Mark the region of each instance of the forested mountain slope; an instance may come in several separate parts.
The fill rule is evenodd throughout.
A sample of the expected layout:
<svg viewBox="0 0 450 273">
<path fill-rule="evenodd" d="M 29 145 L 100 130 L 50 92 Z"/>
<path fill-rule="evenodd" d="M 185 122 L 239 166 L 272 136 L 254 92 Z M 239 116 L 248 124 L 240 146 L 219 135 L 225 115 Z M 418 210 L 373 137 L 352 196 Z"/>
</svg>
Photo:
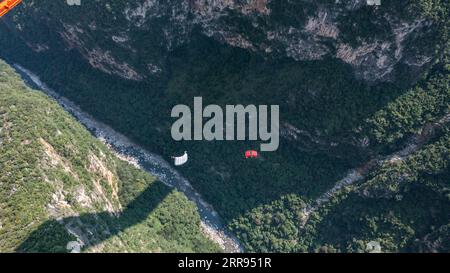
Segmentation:
<svg viewBox="0 0 450 273">
<path fill-rule="evenodd" d="M 81 251 L 94 252 L 195 252 L 218 251 L 218 247 L 201 234 L 200 220 L 195 207 L 184 195 L 169 188 L 129 163 L 118 159 L 104 144 L 92 137 L 88 131 L 51 99 L 39 92 L 28 88 L 10 66 L 0 60 L 0 252 L 65 252 L 81 246 Z"/>
<path fill-rule="evenodd" d="M 449 2 L 437 0 L 384 0 L 379 7 L 367 6 L 363 0 L 278 1 L 272 0 L 164 1 L 160 0 L 116 1 L 84 1 L 81 6 L 67 6 L 65 1 L 35 0 L 26 2 L 0 24 L 0 55 L 38 74 L 43 81 L 96 117 L 150 150 L 166 157 L 188 150 L 191 161 L 179 170 L 225 220 L 247 251 L 297 252 L 302 251 L 366 251 L 367 242 L 379 242 L 383 251 L 448 251 L 449 197 L 449 156 L 448 119 L 450 99 L 449 78 Z M 171 109 L 176 104 L 192 105 L 194 96 L 202 96 L 205 104 L 259 104 L 280 106 L 281 140 L 279 151 L 262 154 L 258 160 L 244 160 L 243 151 L 260 147 L 256 142 L 176 142 L 170 137 Z"/>
</svg>

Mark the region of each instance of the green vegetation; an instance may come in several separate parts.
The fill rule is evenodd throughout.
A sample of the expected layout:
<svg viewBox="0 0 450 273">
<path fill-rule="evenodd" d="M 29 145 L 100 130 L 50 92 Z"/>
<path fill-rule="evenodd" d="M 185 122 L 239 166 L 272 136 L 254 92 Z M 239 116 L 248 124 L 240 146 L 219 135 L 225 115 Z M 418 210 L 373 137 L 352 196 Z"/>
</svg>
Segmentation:
<svg viewBox="0 0 450 273">
<path fill-rule="evenodd" d="M 389 1 L 377 10 L 366 8 L 360 13 L 338 20 L 344 30 L 339 39 L 357 45 L 363 37 L 371 37 L 375 40 L 390 34 L 385 32 L 385 23 L 374 19 L 379 13 L 393 11 L 404 17 L 422 15 L 433 21 L 433 26 L 425 41 L 410 46 L 408 50 L 435 51 L 433 65 L 415 85 L 411 86 L 409 77 L 400 75 L 397 82 L 370 85 L 355 78 L 352 68 L 335 59 L 327 58 L 321 61 L 299 62 L 281 58 L 267 59 L 243 49 L 231 48 L 195 31 L 188 44 L 174 48 L 164 59 L 167 64 L 167 72 L 141 82 L 126 81 L 100 72 L 84 62 L 80 53 L 62 46 L 38 53 L 31 51 L 21 40 L 25 35 L 36 36 L 52 45 L 60 45 L 60 39 L 56 26 L 43 24 L 37 31 L 14 35 L 6 28 L 1 28 L 6 34 L 0 36 L 0 44 L 5 45 L 2 55 L 20 63 L 38 73 L 44 81 L 100 120 L 110 125 L 150 150 L 166 156 L 188 149 L 191 161 L 180 170 L 224 218 L 248 251 L 292 252 L 309 251 L 329 252 L 366 251 L 366 244 L 371 241 L 380 242 L 383 251 L 449 251 L 450 200 L 449 195 L 449 127 L 443 126 L 425 137 L 423 146 L 400 161 L 386 162 L 370 171 L 366 178 L 340 192 L 311 215 L 304 227 L 302 210 L 329 189 L 352 168 L 358 167 L 373 158 L 381 158 L 403 148 L 411 136 L 426 132 L 428 127 L 449 113 L 450 97 L 449 1 L 429 0 L 410 1 Z M 243 160 L 243 152 L 258 145 L 252 142 L 176 143 L 170 138 L 170 109 L 177 104 L 192 104 L 193 96 L 202 96 L 205 104 L 280 104 L 281 120 L 305 131 L 295 142 L 283 138 L 279 151 L 262 155 L 261 160 Z M 183 218 L 174 220 L 168 216 L 175 213 L 169 209 L 157 213 L 159 206 L 152 215 L 173 220 L 148 220 L 155 232 L 169 238 L 176 234 L 186 234 L 184 238 L 198 238 L 182 228 Z M 143 223 L 102 241 L 104 250 L 113 249 L 143 251 L 139 240 L 133 230 L 145 228 Z M 156 50 L 151 51 L 140 48 L 136 52 L 160 57 L 162 50 L 156 44 L 161 34 L 151 30 L 126 32 L 135 43 Z M 293 11 L 287 3 L 277 5 L 273 3 L 273 16 L 282 24 L 302 25 L 308 12 L 303 3 L 293 4 L 302 17 L 282 16 Z M 88 41 L 117 51 L 118 57 L 129 52 L 110 45 L 108 30 L 113 27 L 118 33 L 123 22 L 106 13 L 104 24 L 105 35 Z M 128 180 L 143 181 L 138 188 L 142 191 L 147 185 L 146 179 L 134 172 L 116 170 L 116 174 Z M 119 204 L 125 204 L 138 197 L 133 189 L 125 190 L 129 183 L 123 183 Z M 65 8 L 60 14 L 72 24 L 81 23 L 82 14 L 67 14 Z M 57 149 L 71 155 L 70 149 L 63 148 L 68 141 L 50 141 Z M 133 67 L 142 68 L 139 56 L 126 56 Z M 21 22 L 25 27 L 35 24 L 32 16 L 23 16 Z M 53 176 L 63 177 L 66 184 L 75 184 L 74 180 L 60 171 Z M 82 178 L 85 157 L 80 157 L 77 173 Z M 150 244 L 155 251 L 159 244 L 167 246 L 161 250 L 177 248 L 157 241 Z M 98 10 L 92 6 L 86 16 L 94 20 Z M 118 238 L 130 238 L 135 244 L 121 245 Z M 189 239 L 190 246 L 205 245 L 204 241 Z M 109 223 L 113 218 L 103 214 L 102 222 Z M 238 24 L 249 28 L 249 22 L 241 20 Z M 38 209 L 30 212 L 24 207 L 24 213 L 39 213 Z M 23 225 L 27 224 L 34 216 L 23 220 Z M 91 221 L 89 216 L 80 216 L 85 221 Z M 112 11 L 120 9 L 112 5 Z"/>
<path fill-rule="evenodd" d="M 435 39 L 437 47 L 441 52 L 431 73 L 416 86 L 390 102 L 363 121 L 360 126 L 355 126 L 357 135 L 371 139 L 372 152 L 387 154 L 397 150 L 404 146 L 412 135 L 419 135 L 418 142 L 431 139 L 430 143 L 402 160 L 389 161 L 376 168 L 361 182 L 347 187 L 313 213 L 304 227 L 300 224 L 304 216 L 301 209 L 306 206 L 302 201 L 291 204 L 280 201 L 293 196 L 283 197 L 278 201 L 257 208 L 235 220 L 231 225 L 250 251 L 273 251 L 362 252 L 367 252 L 367 243 L 374 241 L 379 242 L 384 252 L 449 252 L 450 192 L 450 131 L 447 123 L 430 132 L 433 125 L 450 113 L 450 71 L 448 4 L 439 4 L 423 1 L 419 3 L 425 7 L 421 11 L 435 19 L 435 24 L 439 25 L 439 34 Z M 283 217 L 276 211 L 283 211 Z"/>
<path fill-rule="evenodd" d="M 126 252 L 130 251 L 153 252 L 195 252 L 220 251 L 217 246 L 204 237 L 200 230 L 200 219 L 195 206 L 181 193 L 174 191 L 144 172 L 117 158 L 99 141 L 92 137 L 88 131 L 60 107 L 56 102 L 42 94 L 26 87 L 18 75 L 5 63 L 0 61 L 0 243 L 0 252 L 67 252 L 66 246 L 69 241 L 76 241 L 76 234 L 86 245 L 84 251 Z"/>
<path fill-rule="evenodd" d="M 439 251 L 448 252 L 449 237 L 444 234 L 438 236 L 436 230 L 444 229 L 450 222 L 449 212 L 450 208 L 450 171 L 449 167 L 450 145 L 450 132 L 448 126 L 442 131 L 442 137 L 401 161 L 387 162 L 373 173 L 369 177 L 364 183 L 350 187 L 318 211 L 313 219 L 304 230 L 312 231 L 304 235 L 312 238 L 308 244 L 315 250 L 324 251 L 323 246 L 327 246 L 326 250 L 343 251 L 351 251 L 364 252 L 369 241 L 379 241 L 384 252 L 417 252 L 423 250 L 423 246 L 428 246 L 428 251 Z M 436 234 L 435 243 L 431 243 L 430 234 Z"/>
</svg>

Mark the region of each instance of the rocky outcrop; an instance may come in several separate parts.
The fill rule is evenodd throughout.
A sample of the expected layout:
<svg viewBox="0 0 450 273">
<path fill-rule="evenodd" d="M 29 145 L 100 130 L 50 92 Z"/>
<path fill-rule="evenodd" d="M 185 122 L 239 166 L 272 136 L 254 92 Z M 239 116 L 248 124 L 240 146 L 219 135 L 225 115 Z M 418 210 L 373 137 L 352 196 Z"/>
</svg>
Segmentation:
<svg viewBox="0 0 450 273">
<path fill-rule="evenodd" d="M 370 82 L 395 81 L 396 71 L 406 66 L 416 78 L 430 64 L 434 54 L 433 50 L 415 47 L 415 51 L 408 47 L 423 39 L 430 27 L 430 23 L 421 18 L 400 16 L 387 7 L 366 6 L 366 1 L 359 0 L 347 1 L 330 1 L 326 4 L 307 0 L 290 2 L 266 0 L 195 0 L 183 1 L 139 0 L 113 5 L 95 5 L 96 13 L 82 12 L 83 17 L 70 7 L 64 7 L 70 14 L 75 13 L 74 18 L 60 17 L 58 3 L 47 10 L 42 4 L 33 1 L 24 4 L 25 13 L 15 18 L 15 24 L 31 48 L 38 53 L 59 46 L 59 44 L 49 44 L 34 40 L 29 33 L 36 27 L 41 28 L 45 25 L 59 28 L 58 33 L 68 49 L 77 49 L 91 66 L 106 73 L 116 75 L 126 79 L 140 81 L 165 71 L 165 57 L 174 49 L 189 42 L 193 32 L 199 30 L 202 34 L 232 46 L 242 48 L 269 58 L 289 57 L 298 61 L 312 61 L 327 58 L 338 58 L 352 67 L 357 78 Z M 369 34 L 360 34 L 360 29 L 354 29 L 355 24 L 363 27 L 381 27 L 383 35 L 376 29 Z M 351 43 L 345 38 L 350 32 L 357 43 Z M 83 5 L 77 9 L 92 9 L 91 5 Z M 152 43 L 142 43 L 143 36 Z M 106 14 L 102 17 L 96 17 L 95 14 Z"/>
</svg>

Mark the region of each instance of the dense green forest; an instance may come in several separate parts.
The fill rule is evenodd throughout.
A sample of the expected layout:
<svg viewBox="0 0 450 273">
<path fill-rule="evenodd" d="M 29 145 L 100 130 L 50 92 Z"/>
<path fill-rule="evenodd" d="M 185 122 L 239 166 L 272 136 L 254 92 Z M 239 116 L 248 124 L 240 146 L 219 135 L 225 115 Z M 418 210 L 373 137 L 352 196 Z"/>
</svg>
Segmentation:
<svg viewBox="0 0 450 273">
<path fill-rule="evenodd" d="M 0 217 L 0 252 L 66 252 L 67 242 L 81 240 L 84 244 L 83 251 L 106 252 L 200 252 L 219 251 L 219 248 L 202 234 L 200 226 L 200 219 L 195 206 L 182 194 L 164 185 L 153 177 L 124 161 L 118 159 L 104 144 L 97 140 L 81 125 L 50 98 L 27 87 L 18 74 L 4 62 L 0 61 Z"/>
<path fill-rule="evenodd" d="M 289 195 L 273 203 L 258 208 L 234 221 L 233 226 L 238 232 L 240 238 L 245 238 L 248 248 L 254 251 L 306 251 L 329 252 L 367 252 L 367 242 L 374 241 L 380 243 L 384 252 L 448 252 L 449 241 L 450 199 L 450 129 L 447 123 L 450 110 L 450 85 L 449 8 L 448 4 L 421 1 L 419 10 L 435 19 L 435 23 L 439 25 L 439 34 L 436 38 L 437 48 L 441 48 L 441 53 L 429 75 L 418 84 L 368 117 L 354 131 L 371 139 L 377 153 L 387 154 L 408 144 L 407 139 L 416 133 L 419 142 L 425 138 L 431 139 L 428 144 L 405 158 L 383 162 L 381 166 L 376 166 L 362 182 L 346 187 L 318 210 L 304 227 L 299 227 L 303 217 L 301 209 L 307 206 L 302 199 L 296 196 Z M 432 124 L 443 122 L 436 130 L 431 130 Z"/>
<path fill-rule="evenodd" d="M 189 42 L 173 49 L 164 58 L 166 70 L 160 75 L 141 81 L 129 81 L 103 73 L 89 65 L 76 49 L 62 47 L 56 26 L 50 25 L 25 33 L 39 41 L 46 40 L 61 47 L 38 53 L 32 51 L 23 40 L 25 34 L 18 35 L 6 26 L 1 26 L 0 44 L 4 46 L 0 54 L 9 61 L 19 63 L 41 76 L 42 80 L 100 120 L 110 125 L 146 148 L 167 158 L 184 150 L 189 151 L 190 162 L 179 170 L 219 213 L 238 237 L 247 251 L 254 252 L 364 252 L 369 241 L 378 241 L 385 252 L 449 251 L 450 200 L 449 195 L 449 128 L 445 123 L 428 132 L 429 128 L 449 113 L 450 89 L 449 2 L 436 0 L 417 0 L 413 1 L 388 1 L 377 11 L 365 8 L 354 16 L 339 19 L 344 30 L 340 38 L 351 44 L 359 44 L 359 37 L 373 36 L 374 40 L 386 35 L 384 23 L 372 20 L 378 13 L 392 10 L 398 16 L 423 16 L 432 22 L 433 27 L 424 43 L 411 45 L 410 50 L 430 50 L 435 52 L 431 67 L 413 82 L 409 73 L 399 74 L 396 82 L 368 83 L 355 77 L 351 66 L 329 56 L 317 61 L 296 61 L 286 57 L 268 58 L 244 49 L 229 46 L 194 30 Z M 293 141 L 283 137 L 278 152 L 262 154 L 258 160 L 244 160 L 243 152 L 260 146 L 255 142 L 174 142 L 170 136 L 170 109 L 177 104 L 192 105 L 194 96 L 202 96 L 205 104 L 280 104 L 281 122 L 309 132 Z M 383 162 L 370 168 L 364 179 L 340 191 L 327 202 L 316 209 L 305 224 L 303 211 L 352 169 L 361 167 L 372 160 L 377 160 L 405 148 L 413 136 L 419 138 L 419 148 L 400 160 Z M 282 17 L 286 12 L 308 13 L 302 0 L 287 12 L 281 5 L 272 12 L 284 24 L 301 24 L 290 16 Z M 156 48 L 156 33 L 130 32 L 131 37 L 150 48 Z M 74 23 L 82 18 L 82 13 L 73 15 L 56 5 L 49 8 Z M 104 28 L 108 29 L 125 22 L 114 21 L 108 10 L 101 9 L 105 14 Z M 22 27 L 30 27 L 37 21 L 23 16 L 20 22 Z M 111 51 L 107 40 L 92 38 L 89 43 L 103 45 Z M 136 67 L 143 66 L 138 56 L 131 56 L 128 61 Z M 105 241 L 106 247 L 118 247 L 112 238 Z M 160 50 L 143 52 L 150 55 L 166 54 Z M 199 246 L 207 244 L 190 233 L 188 238 L 197 238 Z M 117 50 L 117 55 L 126 54 L 125 50 Z M 250 23 L 238 21 L 245 28 Z M 113 12 L 120 7 L 110 6 Z M 139 251 L 139 245 L 131 249 Z"/>
</svg>

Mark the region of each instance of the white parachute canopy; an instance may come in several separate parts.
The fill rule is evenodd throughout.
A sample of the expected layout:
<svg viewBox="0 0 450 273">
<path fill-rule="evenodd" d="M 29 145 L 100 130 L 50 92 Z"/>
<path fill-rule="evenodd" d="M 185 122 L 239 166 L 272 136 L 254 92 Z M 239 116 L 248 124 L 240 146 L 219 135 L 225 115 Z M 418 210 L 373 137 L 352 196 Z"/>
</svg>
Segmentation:
<svg viewBox="0 0 450 273">
<path fill-rule="evenodd" d="M 184 164 L 188 161 L 188 155 L 186 151 L 185 151 L 183 156 L 177 157 L 173 157 L 175 166 L 180 166 Z"/>
</svg>

